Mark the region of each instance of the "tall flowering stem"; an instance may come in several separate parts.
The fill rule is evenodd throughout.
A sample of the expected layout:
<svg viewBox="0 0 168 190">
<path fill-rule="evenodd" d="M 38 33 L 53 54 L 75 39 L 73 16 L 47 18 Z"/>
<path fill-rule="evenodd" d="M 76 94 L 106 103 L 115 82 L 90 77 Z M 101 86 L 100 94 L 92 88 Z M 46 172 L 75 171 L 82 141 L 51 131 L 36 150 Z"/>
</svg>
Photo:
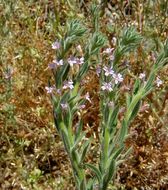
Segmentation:
<svg viewBox="0 0 168 190">
<path fill-rule="evenodd" d="M 86 135 L 82 128 L 83 128 L 83 124 L 82 120 L 78 122 L 74 128 L 73 123 L 73 118 L 78 114 L 76 113 L 85 107 L 84 103 L 87 101 L 91 102 L 88 92 L 84 98 L 80 95 L 82 90 L 78 87 L 80 87 L 80 83 L 82 79 L 89 69 L 92 64 L 91 60 L 92 56 L 95 56 L 100 49 L 105 45 L 106 40 L 102 34 L 96 32 L 90 35 L 89 36 L 89 41 L 84 53 L 84 57 L 79 57 L 67 56 L 71 47 L 86 35 L 87 31 L 80 21 L 74 20 L 67 24 L 67 32 L 64 38 L 60 42 L 56 41 L 52 46 L 53 49 L 56 49 L 56 55 L 57 59 L 53 61 L 53 63 L 49 64 L 49 68 L 52 70 L 55 80 L 55 93 L 53 87 L 46 87 L 47 93 L 50 93 L 52 98 L 54 119 L 55 124 L 56 128 L 62 139 L 65 149 L 68 154 L 72 167 L 75 181 L 76 183 L 76 187 L 81 190 L 92 189 L 93 184 L 86 180 L 86 174 L 85 170 L 84 161 L 87 151 L 90 146 L 90 140 L 85 141 Z M 74 68 L 78 68 L 78 72 L 73 72 Z M 80 145 L 81 141 L 83 143 Z"/>
<path fill-rule="evenodd" d="M 56 58 L 48 67 L 52 71 L 55 81 L 55 85 L 46 87 L 47 94 L 50 94 L 53 106 L 53 111 L 55 126 L 63 142 L 66 151 L 70 160 L 77 189 L 80 190 L 93 190 L 95 186 L 100 190 L 107 190 L 110 182 L 114 177 L 118 167 L 126 158 L 130 153 L 132 149 L 131 147 L 127 149 L 124 144 L 128 134 L 128 127 L 137 114 L 140 108 L 142 99 L 148 94 L 150 93 L 154 86 L 156 76 L 157 78 L 157 86 L 161 85 L 162 81 L 157 76 L 158 71 L 164 67 L 168 62 L 168 40 L 165 44 L 148 77 L 141 74 L 135 81 L 132 91 L 125 94 L 124 112 L 122 118 L 118 118 L 124 105 L 120 103 L 120 99 L 124 97 L 120 93 L 120 89 L 124 82 L 124 78 L 127 73 L 127 67 L 120 69 L 120 62 L 125 53 L 129 54 L 132 51 L 136 51 L 136 49 L 143 39 L 137 31 L 132 27 L 123 30 L 120 38 L 115 40 L 116 41 L 116 45 L 115 49 L 109 47 L 105 50 L 99 51 L 106 45 L 108 45 L 106 38 L 99 30 L 99 7 L 93 5 L 91 9 L 93 24 L 93 29 L 92 33 L 88 33 L 84 25 L 77 19 L 67 23 L 67 31 L 65 35 L 60 41 L 56 41 L 52 44 L 52 48 L 56 50 Z M 85 101 L 91 102 L 88 92 L 85 96 L 81 96 L 83 89 L 81 86 L 81 82 L 83 78 L 89 70 L 91 66 L 99 69 L 96 71 L 100 79 L 100 112 L 101 118 L 100 125 L 101 129 L 100 136 L 100 156 L 97 164 L 86 163 L 85 160 L 87 153 L 91 144 L 91 138 L 87 139 L 85 131 L 83 129 L 83 123 L 81 117 L 74 127 L 73 120 L 81 110 L 85 108 Z M 87 37 L 88 41 L 84 50 L 83 57 L 75 57 L 74 55 L 70 55 L 70 50 L 74 44 L 79 42 L 83 37 Z M 88 168 L 94 175 L 94 177 L 88 177 L 87 172 Z M 93 57 L 96 61 L 93 62 Z"/>
</svg>

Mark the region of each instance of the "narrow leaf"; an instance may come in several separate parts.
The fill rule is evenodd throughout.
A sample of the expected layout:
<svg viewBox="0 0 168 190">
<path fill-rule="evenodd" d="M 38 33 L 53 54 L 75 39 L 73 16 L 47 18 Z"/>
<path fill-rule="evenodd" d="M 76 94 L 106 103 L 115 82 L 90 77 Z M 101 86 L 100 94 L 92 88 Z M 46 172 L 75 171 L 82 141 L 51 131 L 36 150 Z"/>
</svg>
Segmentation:
<svg viewBox="0 0 168 190">
<path fill-rule="evenodd" d="M 112 113 L 109 117 L 108 124 L 107 125 L 109 126 L 110 130 L 110 135 L 113 131 L 113 127 L 115 127 L 117 123 L 116 122 L 118 115 L 119 110 L 119 106 L 117 105 L 114 109 Z"/>
<path fill-rule="evenodd" d="M 136 116 L 139 110 L 141 105 L 141 101 L 139 101 L 136 105 L 132 111 L 132 113 L 130 117 L 129 122 L 133 120 Z"/>
<path fill-rule="evenodd" d="M 80 120 L 78 126 L 77 124 L 76 129 L 77 127 L 75 135 L 75 140 L 79 139 L 78 138 L 81 134 L 83 126 L 83 122 L 84 121 Z"/>
<path fill-rule="evenodd" d="M 125 120 L 123 118 L 122 125 L 120 132 L 119 140 L 120 144 L 123 143 L 127 134 L 127 124 Z"/>
<path fill-rule="evenodd" d="M 95 174 L 99 182 L 100 184 L 101 182 L 102 177 L 101 173 L 98 168 L 97 169 L 94 165 L 87 163 L 85 164 L 84 164 L 87 168 L 91 169 Z"/>
<path fill-rule="evenodd" d="M 88 141 L 86 141 L 82 147 L 81 155 L 80 159 L 80 163 L 83 163 L 84 160 L 88 149 L 90 144 L 90 140 Z"/>
<path fill-rule="evenodd" d="M 108 185 L 110 180 L 111 180 L 115 173 L 116 168 L 116 164 L 115 160 L 112 159 L 109 167 L 107 172 L 106 173 L 103 178 L 103 189 L 106 189 Z"/>
</svg>

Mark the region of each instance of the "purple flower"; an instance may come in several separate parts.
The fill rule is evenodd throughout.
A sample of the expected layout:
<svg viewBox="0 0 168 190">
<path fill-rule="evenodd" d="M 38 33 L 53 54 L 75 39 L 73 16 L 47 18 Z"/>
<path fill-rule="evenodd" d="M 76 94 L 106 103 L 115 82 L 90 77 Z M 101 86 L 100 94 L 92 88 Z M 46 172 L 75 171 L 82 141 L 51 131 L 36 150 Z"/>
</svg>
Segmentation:
<svg viewBox="0 0 168 190">
<path fill-rule="evenodd" d="M 54 63 L 57 65 L 55 66 L 59 66 L 63 65 L 63 60 L 61 59 L 62 60 L 57 61 L 59 60 L 53 60 L 53 64 Z"/>
<path fill-rule="evenodd" d="M 99 65 L 96 69 L 96 73 L 98 77 L 99 76 L 101 72 L 101 69 Z"/>
<path fill-rule="evenodd" d="M 64 65 L 63 64 L 63 60 L 62 59 L 58 61 L 58 60 L 55 59 L 55 61 L 54 59 L 52 63 L 48 65 L 48 68 L 53 69 L 54 69 L 58 66 Z"/>
<path fill-rule="evenodd" d="M 72 57 L 68 58 L 68 63 L 69 63 L 71 67 L 76 64 L 79 65 L 83 64 L 84 62 L 84 58 L 83 57 L 79 58 Z"/>
<path fill-rule="evenodd" d="M 57 89 L 56 92 L 57 94 L 61 95 L 61 89 Z"/>
<path fill-rule="evenodd" d="M 56 40 L 52 45 L 52 49 L 59 49 L 61 45 L 59 42 L 59 41 Z"/>
<path fill-rule="evenodd" d="M 77 63 L 77 62 L 76 58 L 71 56 L 72 57 L 68 58 L 68 63 L 69 63 L 71 67 L 75 64 Z"/>
<path fill-rule="evenodd" d="M 105 76 L 113 75 L 114 73 L 114 72 L 112 68 L 113 67 L 110 67 L 104 66 L 103 70 L 105 71 Z"/>
<path fill-rule="evenodd" d="M 67 88 L 72 89 L 74 88 L 73 83 L 73 81 L 71 80 L 69 81 L 64 82 L 63 90 L 64 89 L 69 89 Z"/>
<path fill-rule="evenodd" d="M 76 64 L 81 65 L 84 63 L 84 57 L 80 57 L 82 58 L 77 58 L 76 60 Z"/>
<path fill-rule="evenodd" d="M 119 84 L 118 83 L 123 81 L 123 78 L 121 74 L 120 73 L 118 74 L 113 74 L 113 76 L 115 84 Z"/>
<path fill-rule="evenodd" d="M 52 94 L 52 93 L 55 88 L 53 87 L 45 87 L 45 88 L 47 92 L 47 94 Z"/>
<path fill-rule="evenodd" d="M 48 66 L 49 69 L 55 69 L 56 68 L 56 64 L 54 63 L 50 63 Z"/>
<path fill-rule="evenodd" d="M 156 83 L 157 87 L 161 87 L 159 86 L 163 84 L 163 81 L 158 77 L 157 76 Z"/>
<path fill-rule="evenodd" d="M 111 92 L 113 90 L 112 85 L 109 81 L 109 83 L 104 82 L 102 86 L 101 87 L 101 88 L 104 92 L 105 90 Z"/>
</svg>

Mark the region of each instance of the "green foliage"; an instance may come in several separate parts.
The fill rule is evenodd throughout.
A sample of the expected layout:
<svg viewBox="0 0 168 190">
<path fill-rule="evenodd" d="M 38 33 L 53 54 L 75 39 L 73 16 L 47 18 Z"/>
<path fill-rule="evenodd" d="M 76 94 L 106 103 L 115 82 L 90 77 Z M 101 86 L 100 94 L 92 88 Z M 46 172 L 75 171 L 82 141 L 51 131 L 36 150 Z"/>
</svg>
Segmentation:
<svg viewBox="0 0 168 190">
<path fill-rule="evenodd" d="M 131 51 L 135 50 L 135 48 L 137 48 L 138 44 L 139 46 L 142 40 L 142 36 L 138 33 L 134 27 L 127 27 L 129 28 L 125 28 L 120 39 L 118 41 L 118 46 L 115 51 L 114 55 L 115 57 L 114 61 L 114 65 L 118 63 L 123 55 Z"/>
<path fill-rule="evenodd" d="M 86 141 L 82 139 L 87 135 L 83 131 L 83 122 L 79 121 L 76 132 L 73 131 L 73 126 L 72 121 L 77 112 L 76 105 L 80 105 L 80 94 L 79 85 L 82 79 L 89 70 L 92 65 L 91 58 L 96 56 L 99 60 L 101 56 L 100 51 L 108 41 L 99 31 L 99 9 L 96 5 L 91 6 L 91 11 L 93 19 L 94 30 L 89 39 L 84 52 L 84 62 L 73 76 L 75 86 L 73 90 L 63 92 L 62 98 L 56 97 L 55 101 L 57 102 L 54 106 L 54 115 L 56 127 L 63 141 L 66 150 L 70 159 L 76 183 L 77 189 L 84 190 L 93 189 L 94 184 L 98 185 L 99 190 L 106 190 L 108 187 L 110 182 L 114 177 L 118 167 L 130 153 L 132 149 L 130 148 L 126 149 L 124 144 L 128 134 L 128 128 L 131 122 L 136 116 L 140 108 L 142 99 L 152 90 L 154 81 L 157 73 L 165 64 L 167 59 L 167 45 L 165 45 L 161 53 L 153 67 L 145 84 L 142 83 L 140 79 L 136 79 L 131 93 L 127 93 L 126 98 L 126 110 L 121 122 L 118 119 L 120 108 L 119 100 L 120 96 L 119 91 L 120 86 L 118 85 L 120 79 L 115 78 L 115 83 L 110 87 L 104 86 L 100 92 L 102 97 L 101 102 L 101 127 L 100 142 L 101 146 L 100 153 L 100 159 L 97 166 L 90 163 L 85 163 L 85 159 L 91 143 L 91 139 Z M 118 65 L 125 53 L 129 55 L 131 51 L 136 51 L 137 47 L 141 44 L 143 37 L 138 33 L 134 27 L 129 27 L 123 29 L 114 52 L 114 57 L 113 64 L 116 72 L 120 69 Z M 59 53 L 64 60 L 66 54 L 70 51 L 72 44 L 81 39 L 87 30 L 77 19 L 68 23 L 68 27 L 66 35 L 62 40 L 62 48 Z M 54 75 L 56 75 L 56 87 L 60 88 L 70 72 L 70 68 L 67 63 L 60 68 L 59 67 Z M 98 181 L 90 181 L 86 179 L 86 174 L 85 167 L 90 169 L 95 175 Z M 108 73 L 102 71 L 100 81 L 100 85 L 106 82 L 109 82 L 110 78 Z M 61 102 L 68 103 L 66 110 L 62 110 L 61 106 Z M 108 102 L 113 102 L 114 106 L 110 107 Z M 104 55 L 101 60 L 106 62 Z M 114 88 L 114 92 L 111 92 L 110 88 Z M 104 89 L 108 91 L 104 93 Z"/>
<path fill-rule="evenodd" d="M 134 27 L 129 27 L 125 29 L 124 30 L 121 37 L 119 44 L 124 47 L 125 47 L 125 51 L 129 51 L 137 47 L 137 45 L 138 47 L 143 38 L 142 37 L 136 30 Z"/>
</svg>

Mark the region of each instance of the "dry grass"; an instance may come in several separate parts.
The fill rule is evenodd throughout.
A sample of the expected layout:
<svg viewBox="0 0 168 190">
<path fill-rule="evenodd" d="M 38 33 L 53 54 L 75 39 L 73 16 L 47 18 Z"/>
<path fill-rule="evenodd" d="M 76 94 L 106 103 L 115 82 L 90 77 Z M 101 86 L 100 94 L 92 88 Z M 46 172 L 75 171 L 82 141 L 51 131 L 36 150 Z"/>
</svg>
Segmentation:
<svg viewBox="0 0 168 190">
<path fill-rule="evenodd" d="M 0 53 L 1 57 L 0 64 L 0 73 L 1 77 L 0 82 L 0 131 L 1 135 L 0 146 L 1 153 L 0 158 L 0 189 L 4 190 L 15 189 L 27 189 L 48 190 L 52 189 L 63 190 L 74 189 L 73 179 L 69 162 L 53 123 L 52 116 L 52 109 L 49 97 L 48 97 L 44 88 L 47 84 L 50 73 L 47 68 L 48 64 L 54 58 L 54 51 L 51 50 L 51 44 L 57 37 L 59 38 L 64 32 L 64 22 L 68 19 L 76 17 L 83 19 L 88 19 L 86 23 L 89 26 L 88 11 L 89 3 L 84 5 L 81 9 L 75 7 L 75 3 L 71 7 L 66 3 L 60 3 L 56 0 L 36 1 L 20 1 L 0 0 Z M 145 100 L 145 104 L 150 104 L 148 109 L 142 111 L 131 125 L 130 130 L 131 135 L 127 143 L 133 145 L 134 151 L 129 160 L 121 166 L 116 178 L 116 189 L 122 188 L 129 189 L 144 189 L 149 190 L 160 189 L 168 189 L 168 132 L 166 128 L 168 125 L 168 80 L 167 76 L 168 68 L 166 68 L 159 74 L 164 83 L 160 88 L 152 92 Z M 139 31 L 147 38 L 153 39 L 146 46 L 139 49 L 138 55 L 132 54 L 128 61 L 130 65 L 132 74 L 137 75 L 139 72 L 144 70 L 148 72 L 153 61 L 150 53 L 155 49 L 159 50 L 159 43 L 164 40 L 168 33 L 168 21 L 164 14 L 165 7 L 161 7 L 160 3 L 157 2 L 154 8 L 145 2 L 136 0 L 130 8 L 133 13 L 125 15 L 126 7 L 118 1 L 112 1 L 111 5 L 106 5 L 105 13 L 101 20 L 101 28 L 103 32 L 107 34 L 110 41 L 113 36 L 117 37 L 123 25 L 128 24 L 137 23 Z M 85 86 L 85 90 L 90 92 L 92 104 L 88 103 L 85 114 L 83 115 L 85 126 L 89 136 L 94 134 L 96 142 L 98 135 L 99 109 L 98 80 L 95 73 L 91 71 L 86 78 L 89 82 Z M 10 79 L 6 79 L 6 70 L 10 68 L 12 71 Z M 91 152 L 89 156 L 91 161 L 95 152 Z M 143 10 L 141 10 L 140 2 L 143 4 Z M 113 29 L 109 23 L 115 24 Z M 129 59 L 125 56 L 125 60 Z"/>
</svg>

